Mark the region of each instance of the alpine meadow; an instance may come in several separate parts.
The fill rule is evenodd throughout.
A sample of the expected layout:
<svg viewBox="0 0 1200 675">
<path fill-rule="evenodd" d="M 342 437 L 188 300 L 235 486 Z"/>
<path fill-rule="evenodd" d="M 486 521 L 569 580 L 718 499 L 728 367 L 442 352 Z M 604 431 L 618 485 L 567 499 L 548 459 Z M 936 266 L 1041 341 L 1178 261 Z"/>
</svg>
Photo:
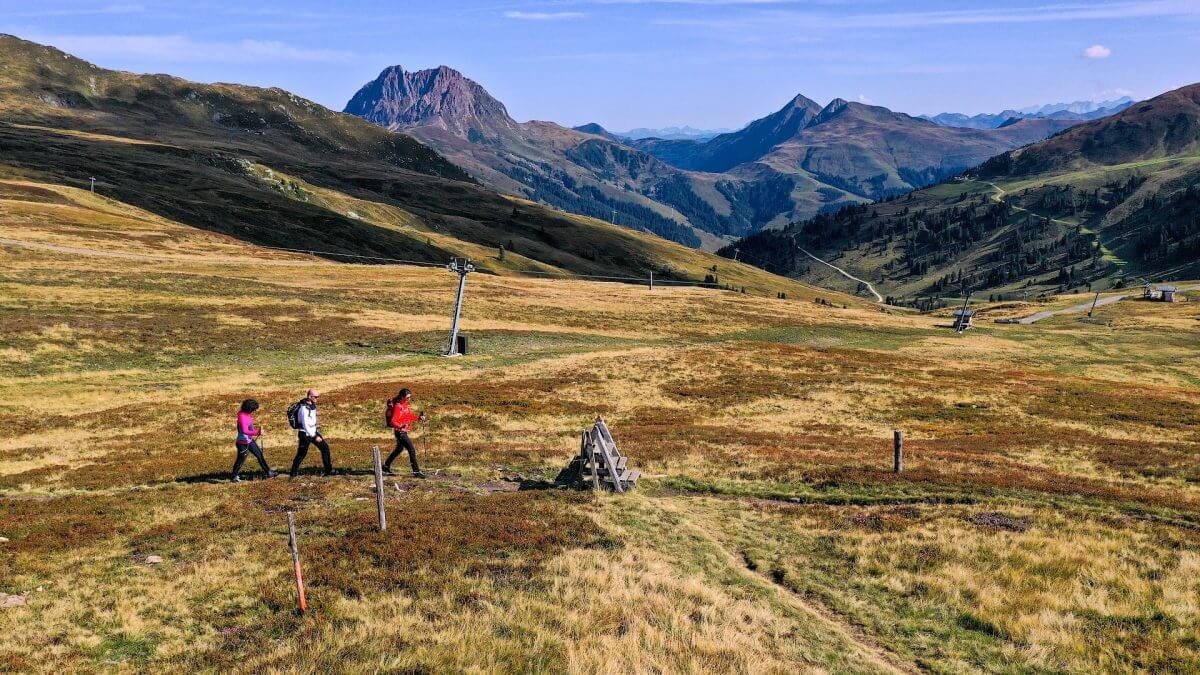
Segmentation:
<svg viewBox="0 0 1200 675">
<path fill-rule="evenodd" d="M 1200 12 L 1166 3 L 1101 1 L 1089 6 L 826 3 L 519 1 L 500 9 L 472 0 L 444 11 L 320 5 L 90 7 L 64 0 L 1 20 L 0 69 L 0 673 L 1195 673 L 1200 667 L 1200 87 L 1181 80 L 1165 38 L 1200 29 Z M 543 107 L 563 121 L 518 121 Z M 936 68 L 913 55 L 956 53 Z M 1047 34 L 1081 43 L 1055 52 Z M 1013 54 L 1007 66 L 984 56 L 987 49 Z"/>
</svg>

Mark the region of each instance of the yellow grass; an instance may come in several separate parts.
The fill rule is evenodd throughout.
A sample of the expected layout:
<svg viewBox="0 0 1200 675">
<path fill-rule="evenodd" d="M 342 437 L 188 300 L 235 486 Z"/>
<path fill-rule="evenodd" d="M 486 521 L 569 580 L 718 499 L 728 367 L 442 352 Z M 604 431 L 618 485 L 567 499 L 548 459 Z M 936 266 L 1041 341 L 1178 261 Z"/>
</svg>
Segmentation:
<svg viewBox="0 0 1200 675">
<path fill-rule="evenodd" d="M 0 610 L 0 670 L 575 672 L 1186 671 L 1200 668 L 1197 650 L 1200 493 L 1194 459 L 1200 447 L 1200 304 L 1121 303 L 1103 308 L 1093 323 L 1063 316 L 1032 327 L 988 324 L 961 336 L 944 329 L 945 317 L 887 313 L 858 302 L 832 308 L 804 299 L 774 299 L 706 289 L 670 288 L 476 274 L 469 277 L 464 326 L 474 348 L 466 358 L 441 358 L 456 279 L 443 269 L 338 264 L 257 248 L 68 188 L 27 184 L 61 195 L 63 203 L 0 199 L 0 249 L 0 538 L 0 593 L 25 595 L 26 605 Z M 244 397 L 260 399 L 270 463 L 286 470 L 294 445 L 282 413 L 310 385 L 323 391 L 321 418 L 343 475 L 228 484 L 234 410 Z M 593 497 L 543 489 L 514 493 L 521 480 L 549 480 L 578 448 L 578 433 L 601 413 L 644 478 L 634 493 Z M 430 421 L 416 432 L 420 456 L 435 480 L 388 479 L 389 533 L 372 533 L 371 446 L 391 447 L 379 420 L 383 400 L 403 385 L 413 388 Z M 296 617 L 282 512 L 296 509 L 313 612 Z M 890 474 L 890 438 L 897 427 L 908 432 L 906 473 Z M 405 214 L 345 204 L 362 217 L 405 228 Z"/>
</svg>

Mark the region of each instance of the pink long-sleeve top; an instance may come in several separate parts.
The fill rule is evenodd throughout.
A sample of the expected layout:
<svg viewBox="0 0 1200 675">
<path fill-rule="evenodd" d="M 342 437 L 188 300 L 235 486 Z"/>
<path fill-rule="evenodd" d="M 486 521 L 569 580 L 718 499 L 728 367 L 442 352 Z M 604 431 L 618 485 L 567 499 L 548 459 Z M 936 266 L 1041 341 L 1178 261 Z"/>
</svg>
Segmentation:
<svg viewBox="0 0 1200 675">
<path fill-rule="evenodd" d="M 261 434 L 261 430 L 255 425 L 255 421 L 252 414 L 243 412 L 237 413 L 237 444 L 248 444 L 252 441 L 257 439 Z"/>
</svg>

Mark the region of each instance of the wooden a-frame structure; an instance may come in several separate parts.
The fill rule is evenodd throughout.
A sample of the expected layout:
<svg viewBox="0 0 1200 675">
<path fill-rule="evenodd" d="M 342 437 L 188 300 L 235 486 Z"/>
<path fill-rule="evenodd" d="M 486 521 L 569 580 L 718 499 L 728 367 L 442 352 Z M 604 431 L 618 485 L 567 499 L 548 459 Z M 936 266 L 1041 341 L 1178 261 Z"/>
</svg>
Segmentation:
<svg viewBox="0 0 1200 675">
<path fill-rule="evenodd" d="M 592 429 L 582 433 L 580 453 L 556 476 L 555 483 L 564 486 L 597 489 L 605 488 L 619 493 L 633 488 L 641 474 L 628 466 L 628 458 L 621 454 L 604 420 L 598 417 Z"/>
</svg>

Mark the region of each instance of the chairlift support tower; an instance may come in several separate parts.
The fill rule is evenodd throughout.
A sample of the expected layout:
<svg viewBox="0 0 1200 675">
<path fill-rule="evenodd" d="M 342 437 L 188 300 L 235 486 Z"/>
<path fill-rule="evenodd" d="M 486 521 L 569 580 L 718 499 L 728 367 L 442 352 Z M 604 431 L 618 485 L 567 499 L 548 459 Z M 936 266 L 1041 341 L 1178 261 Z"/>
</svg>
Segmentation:
<svg viewBox="0 0 1200 675">
<path fill-rule="evenodd" d="M 954 328 L 956 333 L 963 333 L 969 326 L 969 320 L 966 313 L 968 310 L 970 300 L 972 293 L 968 290 L 964 290 L 963 294 L 964 298 L 964 302 L 962 307 L 960 320 L 956 320 Z"/>
<path fill-rule="evenodd" d="M 448 347 L 445 356 L 459 356 L 458 345 L 458 333 L 467 275 L 476 269 L 467 258 L 453 258 L 447 267 L 448 270 L 459 274 L 459 282 Z"/>
</svg>

